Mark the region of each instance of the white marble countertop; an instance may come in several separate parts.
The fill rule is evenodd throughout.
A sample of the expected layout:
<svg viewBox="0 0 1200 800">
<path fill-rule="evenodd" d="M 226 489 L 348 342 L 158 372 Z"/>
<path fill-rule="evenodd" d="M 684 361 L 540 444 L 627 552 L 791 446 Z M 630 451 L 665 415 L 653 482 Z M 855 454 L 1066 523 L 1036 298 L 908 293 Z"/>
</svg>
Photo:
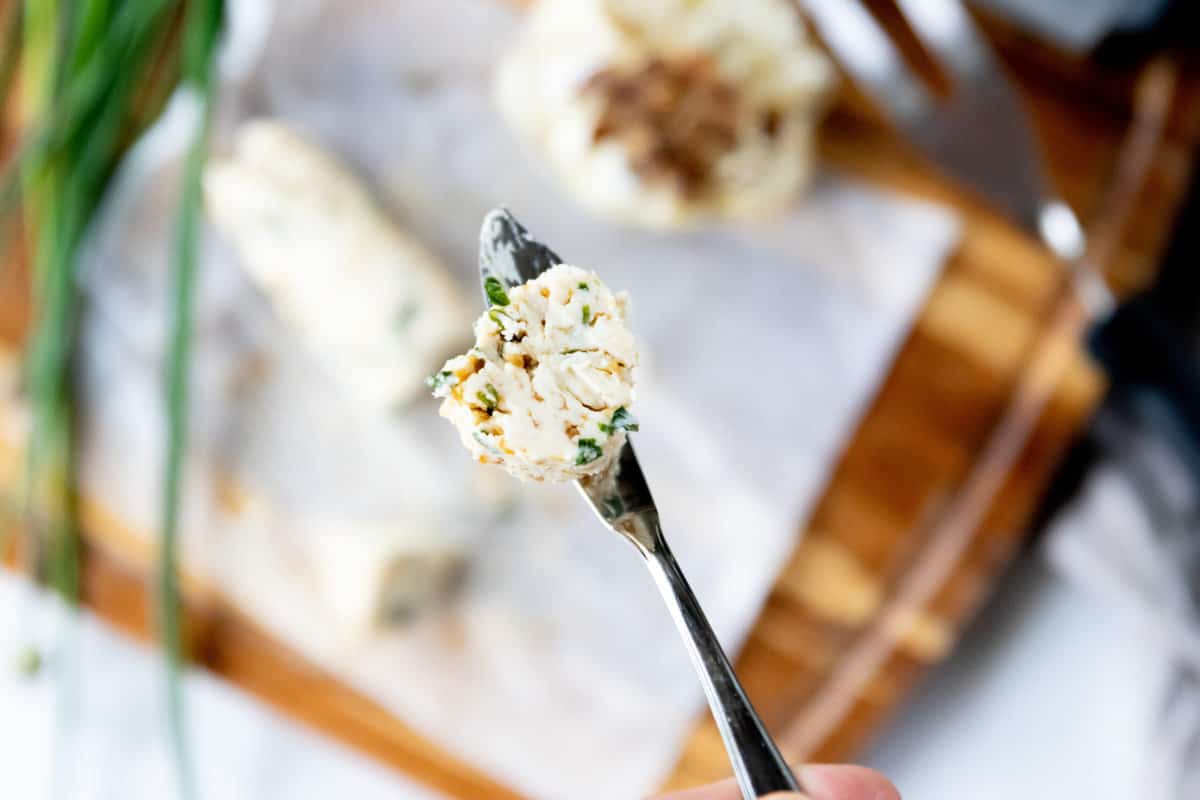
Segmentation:
<svg viewBox="0 0 1200 800">
<path fill-rule="evenodd" d="M 77 654 L 86 666 L 75 691 L 64 692 L 53 661 L 31 678 L 16 667 L 34 629 L 43 634 L 61 624 L 58 604 L 10 573 L 0 570 L 0 776 L 0 796 L 17 800 L 64 798 L 71 800 L 160 800 L 177 796 L 163 725 L 162 663 L 155 653 L 126 639 L 86 612 L 76 629 Z M 199 797 L 209 800 L 244 798 L 259 800 L 325 800 L 349 796 L 358 800 L 430 800 L 439 797 L 386 768 L 280 716 L 259 701 L 199 670 L 187 677 L 186 688 Z"/>
<path fill-rule="evenodd" d="M 1056 576 L 1035 555 L 1022 562 L 949 661 L 936 670 L 864 757 L 867 763 L 889 775 L 907 798 L 919 800 L 1069 800 L 1124 800 L 1148 797 L 1137 790 L 1144 766 L 1135 755 L 1145 749 L 1154 710 L 1154 694 L 1146 675 L 1158 668 L 1137 625 Z"/>
<path fill-rule="evenodd" d="M 1052 575 L 1035 557 L 1022 564 L 951 660 L 935 672 L 865 758 L 893 778 L 906 797 L 921 800 L 1059 800 L 1083 796 L 1093 800 L 1124 800 L 1138 795 L 1139 763 L 1129 755 L 1144 749 L 1150 712 L 1145 673 L 1154 666 L 1135 625 Z M 33 799 L 53 797 L 51 775 L 74 775 L 58 798 L 170 798 L 172 777 L 162 730 L 160 661 L 146 649 L 119 636 L 89 615 L 82 622 L 79 642 L 89 667 L 80 690 L 72 737 L 56 739 L 58 686 L 52 664 L 35 678 L 20 676 L 14 665 L 24 644 L 30 608 L 44 618 L 51 603 L 8 574 L 0 578 L 0 755 L 8 797 Z M 253 698 L 203 673 L 193 673 L 186 681 L 202 798 L 304 799 L 349 796 L 361 800 L 415 800 L 437 796 L 393 772 L 276 714 Z"/>
</svg>

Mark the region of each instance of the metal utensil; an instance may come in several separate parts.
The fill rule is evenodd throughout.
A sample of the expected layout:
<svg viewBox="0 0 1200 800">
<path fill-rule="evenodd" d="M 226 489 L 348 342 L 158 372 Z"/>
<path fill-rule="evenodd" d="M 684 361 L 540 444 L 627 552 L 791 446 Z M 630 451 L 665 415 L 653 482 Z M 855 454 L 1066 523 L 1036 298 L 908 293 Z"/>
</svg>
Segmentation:
<svg viewBox="0 0 1200 800">
<path fill-rule="evenodd" d="M 1019 99 L 960 0 L 896 0 L 913 32 L 950 78 L 954 88 L 949 98 L 937 98 L 911 69 L 876 20 L 859 2 L 843 0 L 802 0 L 826 44 L 856 84 L 873 100 L 922 155 L 952 178 L 981 193 L 1029 234 L 1040 240 L 1070 269 L 1081 299 L 1093 317 L 1105 315 L 1114 307 L 1113 296 L 1091 261 L 1085 257 L 1086 243 L 1081 224 L 1071 208 L 1049 190 L 1040 154 Z"/>
<path fill-rule="evenodd" d="M 859 3 L 842 0 L 803 0 L 825 41 L 849 74 L 926 158 L 950 176 L 980 192 L 1028 233 L 1041 240 L 1069 270 L 1085 320 L 1090 348 L 1116 386 L 1153 396 L 1155 413 L 1142 415 L 1142 424 L 1175 447 L 1200 490 L 1200 378 L 1200 364 L 1181 344 L 1188 336 L 1137 299 L 1117 304 L 1099 268 L 1117 247 L 1118 221 L 1124 221 L 1148 170 L 1170 110 L 1175 71 L 1163 61 L 1145 69 L 1135 97 L 1135 117 L 1121 149 L 1111 186 L 1097 215 L 1109 224 L 1094 226 L 1098 234 L 1087 239 L 1073 210 L 1049 191 L 1042 162 L 1028 120 L 1017 94 L 960 0 L 895 0 L 910 28 L 951 80 L 954 89 L 948 99 L 935 98 L 913 73 L 872 16 Z"/>
<path fill-rule="evenodd" d="M 628 539 L 645 561 L 689 652 L 729 755 L 738 785 L 745 798 L 758 798 L 777 791 L 800 791 L 799 785 L 742 688 L 729 661 L 663 536 L 659 515 L 631 443 L 627 440 L 617 459 L 607 471 L 577 482 L 578 488 L 606 527 Z M 495 209 L 485 219 L 481 228 L 479 264 L 482 282 L 494 277 L 507 287 L 520 286 L 563 260 L 533 237 L 506 209 Z"/>
<path fill-rule="evenodd" d="M 857 0 L 799 0 L 814 20 L 821 37 L 848 74 L 930 162 L 952 177 L 981 192 L 1026 231 L 1046 244 L 1070 269 L 1079 302 L 1056 302 L 1038 346 L 1013 387 L 1011 397 L 955 494 L 922 524 L 925 545 L 891 595 L 885 609 L 865 626 L 835 671 L 816 691 L 811 709 L 785 733 L 789 746 L 801 753 L 814 748 L 851 709 L 888 657 L 895 642 L 928 604 L 964 555 L 1034 431 L 1090 324 L 1099 331 L 1123 317 L 1126 305 L 1115 310 L 1111 293 L 1094 265 L 1103 264 L 1119 242 L 1114 232 L 1125 222 L 1144 182 L 1165 126 L 1174 84 L 1173 69 L 1147 69 L 1139 83 L 1132 123 L 1121 146 L 1112 178 L 1099 204 L 1094 234 L 1086 240 L 1075 214 L 1048 190 L 1031 132 L 1017 96 L 958 0 L 896 0 L 914 31 L 953 82 L 955 93 L 947 101 L 935 97 L 910 69 L 878 23 Z M 1200 382 L 1194 370 L 1177 364 L 1145 376 L 1195 439 L 1200 442 Z M 1169 336 L 1143 319 L 1138 322 L 1144 352 L 1170 354 Z"/>
</svg>

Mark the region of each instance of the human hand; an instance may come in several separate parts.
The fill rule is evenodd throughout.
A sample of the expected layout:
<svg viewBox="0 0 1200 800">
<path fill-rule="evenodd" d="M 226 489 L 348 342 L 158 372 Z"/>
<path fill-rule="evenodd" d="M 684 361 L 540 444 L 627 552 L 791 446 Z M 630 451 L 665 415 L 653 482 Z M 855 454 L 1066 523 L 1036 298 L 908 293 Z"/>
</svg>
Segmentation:
<svg viewBox="0 0 1200 800">
<path fill-rule="evenodd" d="M 863 767 L 844 765 L 801 766 L 796 772 L 797 777 L 812 800 L 901 800 L 899 793 L 889 781 L 877 772 Z M 661 796 L 656 800 L 740 800 L 741 794 L 732 779 L 715 784 Z M 768 800 L 787 800 L 803 797 L 796 794 L 784 792 L 770 795 Z"/>
</svg>

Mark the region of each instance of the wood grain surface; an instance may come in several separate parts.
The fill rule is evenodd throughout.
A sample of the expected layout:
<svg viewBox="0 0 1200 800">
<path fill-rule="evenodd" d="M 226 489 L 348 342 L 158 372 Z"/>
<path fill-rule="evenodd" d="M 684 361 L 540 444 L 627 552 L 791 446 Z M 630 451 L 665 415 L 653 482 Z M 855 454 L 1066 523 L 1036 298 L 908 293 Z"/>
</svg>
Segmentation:
<svg viewBox="0 0 1200 800">
<path fill-rule="evenodd" d="M 1078 346 L 1079 321 L 1060 265 L 971 196 L 941 180 L 903 144 L 853 90 L 846 89 L 822 130 L 821 153 L 826 164 L 868 180 L 952 205 L 962 213 L 965 234 L 906 339 L 885 382 L 839 459 L 736 664 L 747 690 L 791 758 L 849 759 L 901 702 L 921 675 L 945 656 L 1022 543 L 1027 523 L 1052 470 L 1103 392 L 1104 380 Z M 188 637 L 193 660 L 301 720 L 457 798 L 507 798 L 519 795 L 430 744 L 402 722 L 295 654 L 197 580 L 189 581 Z M 1055 51 L 994 20 L 983 20 L 1027 98 L 1059 191 L 1087 222 L 1094 217 L 1112 177 L 1120 143 L 1131 121 L 1137 65 L 1111 71 Z M 1193 63 L 1171 56 L 1180 78 L 1165 135 L 1156 148 L 1131 214 L 1109 224 L 1115 255 L 1105 264 L 1114 285 L 1126 292 L 1144 285 L 1153 276 L 1192 169 L 1200 127 L 1200 72 Z M 146 573 L 154 545 L 104 510 L 102 497 L 85 499 L 86 562 L 85 601 L 99 613 L 136 637 L 149 635 Z M 953 530 L 945 524 L 1018 385 L 1043 384 L 1046 398 L 1012 464 L 996 475 L 976 523 Z M 724 777 L 730 771 L 714 725 L 703 712 L 667 785 L 675 788 Z M 0 285 L 0 336 L 15 343 L 28 320 L 21 269 L 5 270 Z M 13 485 L 19 454 L 0 446 L 0 484 Z M 913 594 L 916 575 L 929 591 Z M 886 20 L 891 7 L 872 1 Z"/>
</svg>

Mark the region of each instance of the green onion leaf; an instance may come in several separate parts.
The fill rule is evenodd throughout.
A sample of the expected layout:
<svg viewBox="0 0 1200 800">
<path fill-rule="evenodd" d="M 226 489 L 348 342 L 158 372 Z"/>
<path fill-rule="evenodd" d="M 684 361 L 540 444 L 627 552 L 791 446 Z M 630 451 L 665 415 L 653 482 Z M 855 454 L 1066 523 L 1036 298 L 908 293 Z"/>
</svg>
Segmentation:
<svg viewBox="0 0 1200 800">
<path fill-rule="evenodd" d="M 585 282 L 579 282 L 578 285 L 578 289 L 585 291 L 589 291 L 590 289 L 589 285 Z"/>
<path fill-rule="evenodd" d="M 484 286 L 486 295 L 492 305 L 503 306 L 509 305 L 510 301 L 507 295 L 504 287 L 500 280 L 492 276 L 488 276 L 484 281 Z"/>
<path fill-rule="evenodd" d="M 453 372 L 444 370 L 426 378 L 426 384 L 432 391 L 435 396 L 440 397 L 445 395 L 447 389 L 459 383 L 457 376 Z"/>
<path fill-rule="evenodd" d="M 177 563 L 179 507 L 187 407 L 186 396 L 202 168 L 215 83 L 215 54 L 223 7 L 221 0 L 141 0 L 137 2 L 33 0 L 8 4 L 8 20 L 21 29 L 20 48 L 14 46 L 18 27 L 10 27 L 0 50 L 0 97 L 18 80 L 31 117 L 27 132 L 0 167 L 0 210 L 18 201 L 36 244 L 33 255 L 33 291 L 36 309 L 25 362 L 33 418 L 27 455 L 26 507 L 32 512 L 35 500 L 46 542 L 46 557 L 53 586 L 71 603 L 78 599 L 79 579 L 76 467 L 77 412 L 73 374 L 80 295 L 76 272 L 79 246 L 125 149 L 157 114 L 179 76 L 203 102 L 202 120 L 188 150 L 175 242 L 176 267 L 172 289 L 172 325 L 166 381 L 168 427 L 159 577 L 159 619 L 167 666 L 168 716 L 182 798 L 195 795 L 183 735 L 181 604 Z M 42 657 L 34 650 L 23 663 L 36 670 Z"/>
<path fill-rule="evenodd" d="M 625 407 L 619 407 L 614 413 L 611 419 L 610 423 L 600 423 L 598 426 L 601 431 L 610 435 L 618 431 L 628 431 L 635 432 L 639 430 L 640 426 L 636 419 L 629 413 Z"/>
<path fill-rule="evenodd" d="M 590 306 L 586 304 L 582 308 L 582 321 L 584 325 L 590 324 L 591 320 L 591 313 Z"/>
<path fill-rule="evenodd" d="M 477 392 L 476 396 L 488 412 L 494 412 L 499 404 L 500 398 L 498 391 L 491 383 L 486 383 L 485 389 Z"/>
<path fill-rule="evenodd" d="M 595 439 L 587 438 L 578 440 L 578 448 L 575 465 L 585 465 L 595 461 L 601 457 L 603 453 L 602 448 L 596 443 Z"/>
<path fill-rule="evenodd" d="M 182 686 L 184 657 L 181 612 L 183 598 L 179 587 L 178 543 L 189 398 L 188 385 L 202 199 L 201 182 L 211 131 L 216 83 L 216 52 L 225 4 L 220 0 L 193 0 L 187 5 L 183 45 L 183 86 L 196 92 L 202 103 L 201 116 L 192 137 L 185 162 L 175 241 L 175 271 L 172 292 L 172 321 L 166 377 L 167 423 L 167 455 L 164 473 L 162 537 L 159 553 L 159 623 L 166 664 L 168 730 L 174 754 L 178 790 L 185 800 L 196 795 L 195 780 L 185 733 L 187 726 Z"/>
<path fill-rule="evenodd" d="M 476 429 L 472 434 L 473 439 L 488 452 L 494 455 L 500 455 L 500 451 L 491 440 L 490 435 Z"/>
</svg>

